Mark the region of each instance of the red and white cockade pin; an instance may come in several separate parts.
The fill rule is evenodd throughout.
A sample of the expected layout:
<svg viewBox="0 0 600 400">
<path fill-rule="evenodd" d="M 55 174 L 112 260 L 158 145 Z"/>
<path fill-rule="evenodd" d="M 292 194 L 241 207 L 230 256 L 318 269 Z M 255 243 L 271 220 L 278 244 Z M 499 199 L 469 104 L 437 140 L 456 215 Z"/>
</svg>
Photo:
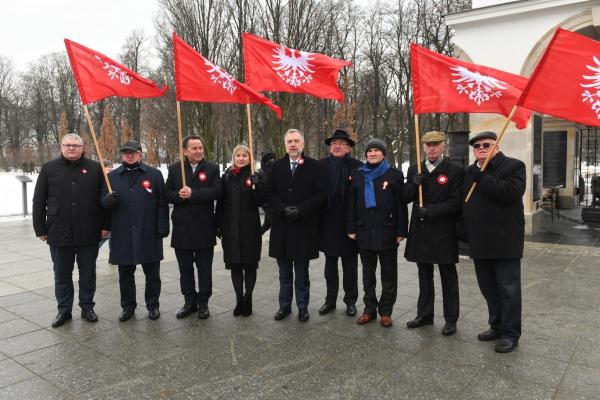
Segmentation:
<svg viewBox="0 0 600 400">
<path fill-rule="evenodd" d="M 204 171 L 200 171 L 202 172 L 199 172 L 198 176 L 200 181 L 202 182 L 206 181 L 207 177 L 206 173 Z"/>
<path fill-rule="evenodd" d="M 299 158 L 297 162 L 299 166 L 300 165 L 303 165 L 304 163 L 304 158 Z"/>
<path fill-rule="evenodd" d="M 152 193 L 152 191 L 151 182 L 147 179 L 143 181 L 142 182 L 142 186 L 148 193 Z"/>
<path fill-rule="evenodd" d="M 246 186 L 249 187 L 252 185 L 250 178 L 247 178 L 245 182 Z"/>
<path fill-rule="evenodd" d="M 352 181 L 352 176 L 350 176 L 352 175 L 348 176 L 348 180 L 351 181 Z"/>
<path fill-rule="evenodd" d="M 386 190 L 389 183 L 387 182 L 389 181 L 384 181 L 382 186 L 383 190 Z"/>
<path fill-rule="evenodd" d="M 84 174 L 87 174 L 88 173 L 87 169 L 84 168 L 80 171 Z"/>
<path fill-rule="evenodd" d="M 446 175 L 442 174 L 439 174 L 437 178 L 437 182 L 442 185 L 448 183 L 448 177 Z"/>
</svg>

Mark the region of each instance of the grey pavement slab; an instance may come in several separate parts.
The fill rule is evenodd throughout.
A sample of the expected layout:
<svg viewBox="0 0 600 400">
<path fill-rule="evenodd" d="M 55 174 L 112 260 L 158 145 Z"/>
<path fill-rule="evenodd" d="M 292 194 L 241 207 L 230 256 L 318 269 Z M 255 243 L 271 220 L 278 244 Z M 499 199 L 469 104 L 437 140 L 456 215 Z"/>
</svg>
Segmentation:
<svg viewBox="0 0 600 400">
<path fill-rule="evenodd" d="M 461 310 L 457 335 L 443 338 L 440 333 L 444 323 L 439 273 L 435 271 L 436 300 L 434 325 L 411 330 L 404 325 L 417 314 L 418 278 L 416 266 L 405 261 L 399 248 L 398 295 L 393 313 L 394 327 L 385 330 L 376 321 L 362 327 L 345 314 L 341 289 L 336 311 L 322 317 L 317 312 L 327 292 L 323 276 L 323 258 L 311 262 L 310 322 L 302 323 L 297 320 L 297 308 L 285 321 L 273 321 L 278 292 L 277 266 L 268 256 L 261 260 L 254 297 L 254 314 L 249 317 L 232 317 L 235 297 L 228 271 L 224 267 L 220 248 L 216 246 L 213 270 L 214 288 L 210 304 L 211 318 L 199 321 L 195 315 L 179 320 L 174 316 L 183 303 L 179 285 L 179 274 L 173 251 L 165 240 L 165 260 L 161 265 L 161 318 L 149 321 L 144 302 L 144 277 L 140 268 L 136 274 L 138 308 L 134 317 L 126 323 L 117 321 L 120 310 L 117 268 L 108 264 L 108 247 L 101 248 L 97 265 L 97 289 L 95 299 L 100 320 L 96 324 L 81 320 L 76 303 L 73 309 L 73 320 L 55 330 L 49 326 L 56 313 L 51 262 L 47 246 L 33 236 L 30 219 L 0 221 L 0 399 L 238 399 L 562 399 L 600 399 L 600 346 L 597 339 L 600 326 L 600 281 L 600 248 L 559 244 L 568 240 L 561 236 L 552 243 L 526 242 L 523 264 L 523 334 L 517 351 L 504 355 L 493 352 L 493 343 L 478 342 L 477 334 L 487 328 L 487 309 L 478 287 L 471 260 L 462 258 L 459 267 Z M 357 306 L 362 312 L 362 291 Z M 267 239 L 262 254 L 267 254 Z"/>
</svg>

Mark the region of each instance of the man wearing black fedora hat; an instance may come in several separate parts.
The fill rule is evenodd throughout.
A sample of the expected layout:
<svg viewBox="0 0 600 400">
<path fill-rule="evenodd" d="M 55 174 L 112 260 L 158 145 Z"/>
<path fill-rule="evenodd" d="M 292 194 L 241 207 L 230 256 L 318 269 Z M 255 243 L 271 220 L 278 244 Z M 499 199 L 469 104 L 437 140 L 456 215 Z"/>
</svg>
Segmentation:
<svg viewBox="0 0 600 400">
<path fill-rule="evenodd" d="M 496 340 L 495 351 L 502 353 L 513 351 L 517 347 L 521 332 L 521 315 L 522 311 L 521 292 L 521 261 L 524 245 L 524 212 L 522 199 L 526 186 L 526 167 L 522 161 L 505 156 L 495 144 L 497 138 L 495 132 L 485 131 L 474 136 L 469 142 L 473 149 L 475 162 L 467 168 L 463 185 L 463 198 L 465 198 L 473 183 L 477 183 L 476 189 L 467 203 L 463 202 L 462 213 L 479 287 L 487 303 L 489 315 L 488 321 L 490 328 L 477 336 L 480 341 L 491 341 Z M 486 158 L 491 151 L 492 155 L 485 171 L 480 170 Z"/>
<path fill-rule="evenodd" d="M 336 308 L 336 303 L 339 289 L 338 260 L 341 258 L 343 274 L 344 303 L 346 304 L 346 315 L 355 316 L 357 312 L 355 306 L 358 295 L 358 249 L 355 242 L 347 236 L 345 227 L 347 215 L 347 208 L 348 192 L 351 181 L 350 177 L 353 171 L 362 166 L 362 162 L 351 157 L 350 152 L 355 143 L 350 137 L 347 132 L 341 129 L 337 129 L 332 136 L 326 139 L 325 144 L 330 148 L 330 155 L 320 160 L 327 182 L 327 201 L 322 208 L 320 214 L 320 249 L 325 255 L 325 264 L 324 273 L 327 289 L 325 302 L 319 310 L 320 315 L 327 314 Z"/>
</svg>

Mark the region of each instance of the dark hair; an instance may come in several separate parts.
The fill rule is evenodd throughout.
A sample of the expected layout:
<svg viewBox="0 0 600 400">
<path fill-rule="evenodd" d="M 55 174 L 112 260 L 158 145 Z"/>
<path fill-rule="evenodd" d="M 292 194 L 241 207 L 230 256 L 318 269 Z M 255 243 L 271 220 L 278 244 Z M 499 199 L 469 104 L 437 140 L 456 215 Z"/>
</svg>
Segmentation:
<svg viewBox="0 0 600 400">
<path fill-rule="evenodd" d="M 187 149 L 188 142 L 191 140 L 200 140 L 203 146 L 204 146 L 203 140 L 202 140 L 200 136 L 194 135 L 188 135 L 183 139 L 183 143 L 182 144 L 184 149 Z"/>
</svg>

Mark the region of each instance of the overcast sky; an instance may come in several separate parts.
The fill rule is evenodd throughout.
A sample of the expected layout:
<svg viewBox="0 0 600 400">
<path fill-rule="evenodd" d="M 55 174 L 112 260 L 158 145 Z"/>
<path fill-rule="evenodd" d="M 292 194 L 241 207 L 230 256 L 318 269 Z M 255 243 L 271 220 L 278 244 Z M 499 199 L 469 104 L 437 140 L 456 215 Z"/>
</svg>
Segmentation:
<svg viewBox="0 0 600 400">
<path fill-rule="evenodd" d="M 98 51 L 110 57 L 116 58 L 127 37 L 135 29 L 143 29 L 147 36 L 153 36 L 155 31 L 153 25 L 154 17 L 158 10 L 157 0 L 102 0 L 98 1 L 80 0 L 3 0 L 0 11 L 0 56 L 11 58 L 19 71 L 25 70 L 28 63 L 47 53 L 65 50 L 63 39 L 67 38 Z"/>
</svg>

